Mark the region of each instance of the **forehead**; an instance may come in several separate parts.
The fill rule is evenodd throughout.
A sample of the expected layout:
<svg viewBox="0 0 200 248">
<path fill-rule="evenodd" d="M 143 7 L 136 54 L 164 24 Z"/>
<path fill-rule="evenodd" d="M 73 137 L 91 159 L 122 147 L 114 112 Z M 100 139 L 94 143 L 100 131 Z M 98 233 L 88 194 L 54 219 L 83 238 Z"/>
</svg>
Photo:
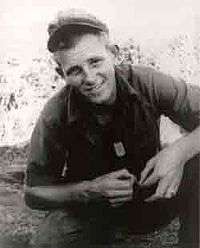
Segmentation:
<svg viewBox="0 0 200 248">
<path fill-rule="evenodd" d="M 108 49 L 106 49 L 106 42 L 103 38 L 93 35 L 87 34 L 89 35 L 85 35 L 78 40 L 74 47 L 71 48 L 66 50 L 56 52 L 56 56 L 60 63 L 65 66 L 72 66 L 78 64 L 80 64 L 93 57 L 95 57 L 99 56 L 104 57 L 108 56 Z"/>
</svg>

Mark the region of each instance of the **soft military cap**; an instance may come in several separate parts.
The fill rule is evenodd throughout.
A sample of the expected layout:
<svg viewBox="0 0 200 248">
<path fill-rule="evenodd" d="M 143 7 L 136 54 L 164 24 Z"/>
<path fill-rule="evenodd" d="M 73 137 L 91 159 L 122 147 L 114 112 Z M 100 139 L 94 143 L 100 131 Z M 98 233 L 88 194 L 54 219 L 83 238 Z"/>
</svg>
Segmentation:
<svg viewBox="0 0 200 248">
<path fill-rule="evenodd" d="M 61 33 L 66 32 L 68 36 L 70 34 L 69 30 L 72 30 L 72 28 L 81 27 L 86 27 L 95 29 L 108 34 L 109 32 L 108 28 L 107 27 L 103 22 L 99 20 L 94 16 L 82 10 L 76 9 L 69 9 L 71 10 L 57 12 L 58 13 L 55 19 L 49 24 L 48 28 L 49 38 L 47 46 L 50 52 L 55 52 L 58 48 L 60 40 L 61 34 Z"/>
</svg>

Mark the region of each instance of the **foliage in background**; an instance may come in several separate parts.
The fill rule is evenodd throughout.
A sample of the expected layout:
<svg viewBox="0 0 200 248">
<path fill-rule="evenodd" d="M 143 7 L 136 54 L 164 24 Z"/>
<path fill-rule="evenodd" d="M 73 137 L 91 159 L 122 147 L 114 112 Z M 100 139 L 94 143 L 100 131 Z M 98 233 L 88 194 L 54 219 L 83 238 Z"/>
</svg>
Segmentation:
<svg viewBox="0 0 200 248">
<path fill-rule="evenodd" d="M 38 58 L 34 58 L 28 65 L 14 58 L 6 59 L 0 61 L 0 146 L 16 144 L 24 142 L 29 140 L 35 123 L 42 108 L 46 101 L 57 91 L 64 85 L 63 81 L 57 74 L 54 69 L 55 65 L 49 54 L 45 54 Z M 118 63 L 142 64 L 153 67 L 157 69 L 184 79 L 189 83 L 199 84 L 198 80 L 200 76 L 200 35 L 193 39 L 189 36 L 183 34 L 173 38 L 168 43 L 164 48 L 150 48 L 146 50 L 134 41 L 134 39 L 130 39 L 125 43 L 120 45 Z M 171 131 L 171 137 L 174 137 L 174 128 L 167 124 L 168 132 L 166 136 L 163 134 L 163 139 L 169 138 Z M 164 122 L 164 124 L 164 130 L 166 127 Z"/>
<path fill-rule="evenodd" d="M 33 59 L 29 65 L 26 65 L 16 59 L 10 59 L 1 64 L 0 79 L 0 141 L 1 145 L 7 145 L 25 141 L 29 139 L 35 122 L 46 100 L 56 91 L 63 86 L 64 82 L 57 75 L 54 70 L 54 64 L 50 57 L 46 56 Z"/>
</svg>

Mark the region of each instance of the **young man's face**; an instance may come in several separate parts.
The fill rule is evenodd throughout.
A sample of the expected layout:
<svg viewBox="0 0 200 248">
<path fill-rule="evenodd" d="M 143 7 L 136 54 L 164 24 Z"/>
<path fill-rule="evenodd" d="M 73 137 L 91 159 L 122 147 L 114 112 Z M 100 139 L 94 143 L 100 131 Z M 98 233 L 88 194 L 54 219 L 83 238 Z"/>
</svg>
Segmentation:
<svg viewBox="0 0 200 248">
<path fill-rule="evenodd" d="M 115 101 L 116 95 L 116 88 L 114 66 L 114 61 L 115 57 L 111 52 L 106 46 L 104 40 L 94 35 L 89 34 L 83 36 L 77 43 L 75 47 L 62 51 L 58 51 L 58 56 L 64 72 L 66 82 L 76 87 L 82 95 L 86 97 L 90 102 L 97 104 L 111 104 Z"/>
</svg>

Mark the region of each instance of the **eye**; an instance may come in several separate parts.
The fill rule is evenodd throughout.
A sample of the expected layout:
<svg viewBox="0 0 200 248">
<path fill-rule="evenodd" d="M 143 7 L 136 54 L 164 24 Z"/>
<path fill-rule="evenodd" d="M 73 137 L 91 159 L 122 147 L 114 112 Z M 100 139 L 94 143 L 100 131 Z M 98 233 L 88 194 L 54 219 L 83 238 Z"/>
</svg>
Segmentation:
<svg viewBox="0 0 200 248">
<path fill-rule="evenodd" d="M 96 67 L 100 65 L 101 65 L 102 61 L 103 60 L 99 58 L 95 58 L 90 60 L 90 64 L 94 67 Z"/>
<path fill-rule="evenodd" d="M 76 66 L 71 68 L 66 72 L 67 76 L 78 76 L 82 71 L 82 69 L 78 66 Z"/>
</svg>

